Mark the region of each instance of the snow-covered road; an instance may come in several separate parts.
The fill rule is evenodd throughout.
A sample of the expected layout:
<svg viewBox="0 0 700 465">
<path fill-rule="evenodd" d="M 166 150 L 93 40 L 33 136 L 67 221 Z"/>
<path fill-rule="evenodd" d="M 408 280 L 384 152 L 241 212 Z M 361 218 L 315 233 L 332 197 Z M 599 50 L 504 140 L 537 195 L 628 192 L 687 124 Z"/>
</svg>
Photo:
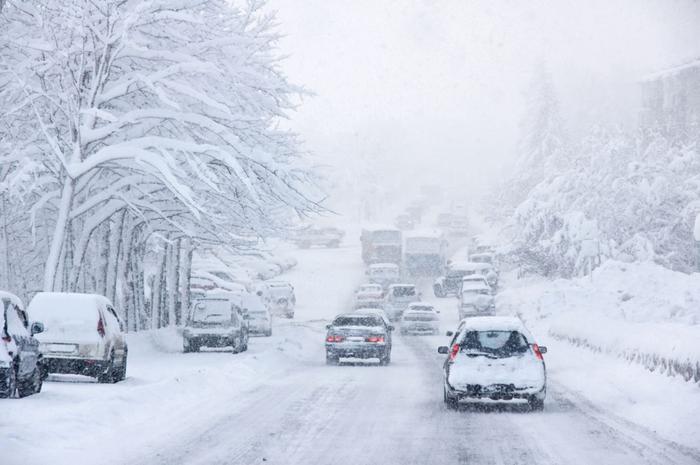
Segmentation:
<svg viewBox="0 0 700 465">
<path fill-rule="evenodd" d="M 252 339 L 250 352 L 243 354 L 217 353 L 179 354 L 176 334 L 132 337 L 128 381 L 114 385 L 56 382 L 47 383 L 43 394 L 19 401 L 3 402 L 0 420 L 0 449 L 11 464 L 69 463 L 134 464 L 377 464 L 700 464 L 700 451 L 668 440 L 601 407 L 571 386 L 571 377 L 566 374 L 565 357 L 548 357 L 550 381 L 545 412 L 533 413 L 515 408 L 482 411 L 466 408 L 454 413 L 443 408 L 440 366 L 444 357 L 436 353 L 436 347 L 447 342 L 445 337 L 407 337 L 396 334 L 391 366 L 383 367 L 364 365 L 326 366 L 323 349 L 324 325 L 337 313 L 348 309 L 354 287 L 364 278 L 359 249 L 351 247 L 336 249 L 315 249 L 298 252 L 299 266 L 287 276 L 295 285 L 299 303 L 295 321 L 276 321 L 274 337 Z M 430 298 L 425 288 L 425 297 L 441 309 L 443 329 L 453 328 L 457 321 L 455 300 Z"/>
</svg>

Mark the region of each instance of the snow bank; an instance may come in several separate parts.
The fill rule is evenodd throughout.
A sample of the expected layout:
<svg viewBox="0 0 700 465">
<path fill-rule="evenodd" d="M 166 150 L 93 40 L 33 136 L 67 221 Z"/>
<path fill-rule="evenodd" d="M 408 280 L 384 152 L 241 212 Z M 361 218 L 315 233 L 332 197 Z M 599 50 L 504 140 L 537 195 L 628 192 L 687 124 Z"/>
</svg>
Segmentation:
<svg viewBox="0 0 700 465">
<path fill-rule="evenodd" d="M 699 213 L 695 220 L 694 227 L 694 238 L 696 241 L 700 241 L 700 215 Z"/>
<path fill-rule="evenodd" d="M 672 271 L 652 263 L 625 263 L 609 261 L 595 271 L 593 278 L 549 281 L 534 279 L 512 281 L 498 298 L 497 307 L 502 312 L 518 314 L 531 324 L 538 325 L 553 337 L 594 351 L 613 355 L 644 366 L 650 370 L 681 377 L 687 381 L 700 382 L 700 278 L 700 274 L 688 275 Z"/>
</svg>

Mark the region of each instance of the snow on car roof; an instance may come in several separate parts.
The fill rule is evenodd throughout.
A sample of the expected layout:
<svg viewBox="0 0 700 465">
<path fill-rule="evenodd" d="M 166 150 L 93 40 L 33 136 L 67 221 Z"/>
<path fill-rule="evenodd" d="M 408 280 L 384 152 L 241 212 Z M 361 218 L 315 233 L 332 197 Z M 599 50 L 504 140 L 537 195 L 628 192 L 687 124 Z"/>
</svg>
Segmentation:
<svg viewBox="0 0 700 465">
<path fill-rule="evenodd" d="M 24 309 L 23 303 L 19 297 L 11 293 L 4 291 L 0 291 L 0 300 L 8 300 L 16 306 L 22 309 Z"/>
<path fill-rule="evenodd" d="M 391 289 L 396 288 L 407 287 L 414 288 L 416 287 L 415 284 L 401 283 L 398 283 L 389 285 L 390 290 Z"/>
<path fill-rule="evenodd" d="M 415 230 L 407 232 L 403 235 L 406 239 L 415 238 L 435 238 L 439 239 L 443 237 L 444 233 L 438 229 L 425 229 L 423 230 Z"/>
<path fill-rule="evenodd" d="M 28 313 L 32 318 L 45 323 L 53 321 L 63 320 L 67 318 L 76 318 L 81 320 L 92 319 L 96 315 L 95 310 L 98 308 L 103 308 L 112 303 L 104 296 L 93 294 L 69 293 L 47 292 L 40 292 L 34 296 L 27 309 Z"/>
<path fill-rule="evenodd" d="M 484 316 L 482 317 L 472 317 L 464 319 L 460 322 L 460 326 L 465 331 L 517 331 L 528 334 L 528 332 L 523 323 L 518 317 L 492 316 Z"/>
</svg>

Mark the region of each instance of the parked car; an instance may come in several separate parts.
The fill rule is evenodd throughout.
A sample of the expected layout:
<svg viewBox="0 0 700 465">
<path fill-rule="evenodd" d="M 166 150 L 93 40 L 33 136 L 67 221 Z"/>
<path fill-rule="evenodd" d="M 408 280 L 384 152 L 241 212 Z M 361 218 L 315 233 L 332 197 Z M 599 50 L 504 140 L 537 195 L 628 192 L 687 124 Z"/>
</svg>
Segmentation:
<svg viewBox="0 0 700 465">
<path fill-rule="evenodd" d="M 30 323 L 22 302 L 17 296 L 0 290 L 0 398 L 8 398 L 17 393 L 18 397 L 25 397 L 41 391 L 43 382 L 47 375 L 42 355 L 39 349 L 39 343 L 33 336 L 43 331 L 43 325 L 39 322 Z"/>
<path fill-rule="evenodd" d="M 224 347 L 231 346 L 233 354 L 246 351 L 248 347 L 249 331 L 247 322 L 242 310 L 232 299 L 225 296 L 212 296 L 194 300 L 188 312 L 185 327 L 183 331 L 183 352 L 198 352 L 201 347 Z"/>
<path fill-rule="evenodd" d="M 242 294 L 240 303 L 244 316 L 247 316 L 248 329 L 250 334 L 261 335 L 268 337 L 272 335 L 272 318 L 268 308 L 263 303 L 259 296 L 247 292 Z"/>
<path fill-rule="evenodd" d="M 394 321 L 399 319 L 409 303 L 420 300 L 420 295 L 414 284 L 391 284 L 387 290 L 385 300 L 384 309 L 391 320 Z"/>
<path fill-rule="evenodd" d="M 29 304 L 28 313 L 33 321 L 42 321 L 45 331 L 37 335 L 47 368 L 49 373 L 70 374 L 77 374 L 95 377 L 101 383 L 114 383 L 125 379 L 127 370 L 128 348 L 122 323 L 111 302 L 104 296 L 93 294 L 41 292 L 37 294 Z"/>
<path fill-rule="evenodd" d="M 404 312 L 401 318 L 400 330 L 402 335 L 415 334 L 431 334 L 435 335 L 439 334 L 439 317 L 437 313 L 432 307 L 427 305 L 419 306 L 411 304 Z"/>
<path fill-rule="evenodd" d="M 271 312 L 276 315 L 281 315 L 287 318 L 294 318 L 296 301 L 294 288 L 289 282 L 283 281 L 265 281 L 266 291 L 262 293 L 267 296 L 267 305 Z"/>
<path fill-rule="evenodd" d="M 341 358 L 379 359 L 380 365 L 386 365 L 390 363 L 391 357 L 392 342 L 391 333 L 394 329 L 392 325 L 387 325 L 385 320 L 377 315 L 357 312 L 338 315 L 331 324 L 327 325 L 327 333 L 325 345 L 326 349 L 326 362 L 333 365 L 338 364 Z"/>
<path fill-rule="evenodd" d="M 385 288 L 392 284 L 397 283 L 400 279 L 400 269 L 398 265 L 391 263 L 377 263 L 369 266 L 366 272 L 370 282 L 374 284 L 378 284 Z"/>
<path fill-rule="evenodd" d="M 443 346 L 438 349 L 439 353 L 447 355 L 444 365 L 444 401 L 448 408 L 456 409 L 460 401 L 478 402 L 484 400 L 506 402 L 526 402 L 532 410 L 543 410 L 546 393 L 546 368 L 543 356 L 547 351 L 547 347 L 539 346 L 519 318 L 511 317 L 477 317 L 461 321 L 455 334 L 448 332 L 448 336 L 452 336 L 450 346 Z"/>
<path fill-rule="evenodd" d="M 460 320 L 468 317 L 493 315 L 495 312 L 495 300 L 492 294 L 492 290 L 488 285 L 481 282 L 468 282 L 463 283 L 458 309 Z"/>
<path fill-rule="evenodd" d="M 339 247 L 345 234 L 345 232 L 337 228 L 331 227 L 322 228 L 312 227 L 308 227 L 297 232 L 292 241 L 300 248 L 309 248 L 313 246 L 321 246 L 329 248 L 335 248 Z"/>
</svg>

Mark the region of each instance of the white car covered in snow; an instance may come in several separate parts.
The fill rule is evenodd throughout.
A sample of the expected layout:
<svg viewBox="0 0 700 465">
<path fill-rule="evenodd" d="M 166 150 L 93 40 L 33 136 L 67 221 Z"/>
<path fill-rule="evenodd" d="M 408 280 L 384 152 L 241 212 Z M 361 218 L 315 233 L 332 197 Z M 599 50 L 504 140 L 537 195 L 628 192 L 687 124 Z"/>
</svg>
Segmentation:
<svg viewBox="0 0 700 465">
<path fill-rule="evenodd" d="M 438 349 L 439 353 L 447 355 L 444 365 L 444 401 L 449 408 L 456 409 L 460 401 L 477 402 L 514 402 L 527 403 L 532 410 L 543 410 L 546 393 L 546 369 L 543 357 L 547 350 L 537 344 L 520 319 L 513 317 L 477 317 L 463 320 L 454 334 L 447 333 L 453 337 L 450 346 L 443 346 Z"/>
<path fill-rule="evenodd" d="M 492 289 L 488 284 L 477 281 L 468 281 L 462 283 L 462 289 L 459 298 L 458 311 L 460 320 L 468 317 L 485 316 L 493 315 L 495 312 L 495 300 L 492 294 Z"/>
<path fill-rule="evenodd" d="M 385 298 L 384 309 L 387 314 L 392 321 L 399 320 L 404 311 L 410 303 L 420 300 L 421 295 L 417 290 L 415 284 L 393 284 L 388 287 Z"/>
<path fill-rule="evenodd" d="M 281 315 L 287 318 L 293 318 L 295 313 L 296 299 L 294 288 L 291 283 L 284 281 L 263 281 L 261 287 L 258 287 L 257 295 L 261 296 L 267 306 L 273 314 Z"/>
<path fill-rule="evenodd" d="M 377 263 L 369 266 L 366 273 L 369 279 L 370 283 L 380 285 L 385 288 L 392 284 L 397 283 L 400 279 L 400 269 L 398 265 L 391 263 Z"/>
<path fill-rule="evenodd" d="M 400 323 L 400 331 L 402 335 L 415 334 L 422 335 L 427 334 L 438 335 L 440 323 L 438 313 L 432 306 L 413 303 L 409 305 L 402 315 Z"/>
<path fill-rule="evenodd" d="M 128 350 L 123 325 L 109 299 L 103 296 L 92 294 L 42 292 L 37 294 L 28 306 L 27 311 L 32 321 L 42 321 L 45 331 L 35 337 L 40 341 L 40 350 L 43 354 L 48 373 L 77 374 L 95 377 L 102 383 L 113 383 L 125 379 L 127 366 Z"/>
</svg>

